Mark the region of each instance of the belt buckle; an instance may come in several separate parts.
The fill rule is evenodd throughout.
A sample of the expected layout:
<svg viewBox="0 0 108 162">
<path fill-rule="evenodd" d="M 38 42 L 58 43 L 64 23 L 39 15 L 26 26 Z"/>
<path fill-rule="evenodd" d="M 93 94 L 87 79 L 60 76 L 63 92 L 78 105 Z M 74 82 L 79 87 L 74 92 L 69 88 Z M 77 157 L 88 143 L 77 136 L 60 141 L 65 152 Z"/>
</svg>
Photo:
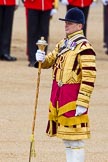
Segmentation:
<svg viewBox="0 0 108 162">
<path fill-rule="evenodd" d="M 58 86 L 60 87 L 64 84 L 63 83 L 60 79 L 58 82 Z"/>
</svg>

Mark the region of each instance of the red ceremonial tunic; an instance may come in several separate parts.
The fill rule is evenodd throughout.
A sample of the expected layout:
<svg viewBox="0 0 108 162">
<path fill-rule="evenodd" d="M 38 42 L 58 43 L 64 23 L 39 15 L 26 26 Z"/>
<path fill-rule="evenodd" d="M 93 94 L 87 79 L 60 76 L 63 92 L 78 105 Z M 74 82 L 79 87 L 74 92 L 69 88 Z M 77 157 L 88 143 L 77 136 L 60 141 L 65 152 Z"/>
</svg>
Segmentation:
<svg viewBox="0 0 108 162">
<path fill-rule="evenodd" d="M 43 10 L 49 10 L 53 8 L 53 6 L 54 0 L 26 0 L 24 4 L 25 7 L 30 9 Z"/>
<path fill-rule="evenodd" d="M 0 0 L 0 5 L 10 5 L 8 6 L 13 5 L 14 5 L 18 4 L 18 0 Z"/>
<path fill-rule="evenodd" d="M 91 3 L 94 1 L 92 0 L 68 0 L 69 4 L 73 6 L 81 7 L 85 7 L 91 5 Z"/>
</svg>

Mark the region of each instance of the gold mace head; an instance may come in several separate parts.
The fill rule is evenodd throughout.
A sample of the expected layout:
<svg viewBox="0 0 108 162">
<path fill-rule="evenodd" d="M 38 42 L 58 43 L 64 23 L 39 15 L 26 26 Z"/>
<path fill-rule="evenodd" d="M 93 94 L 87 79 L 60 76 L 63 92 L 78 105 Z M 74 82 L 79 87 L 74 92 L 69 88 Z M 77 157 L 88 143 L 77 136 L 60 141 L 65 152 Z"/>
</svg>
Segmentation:
<svg viewBox="0 0 108 162">
<path fill-rule="evenodd" d="M 36 45 L 37 45 L 40 50 L 44 51 L 46 47 L 48 44 L 45 40 L 44 37 L 41 37 L 41 39 L 37 41 Z"/>
</svg>

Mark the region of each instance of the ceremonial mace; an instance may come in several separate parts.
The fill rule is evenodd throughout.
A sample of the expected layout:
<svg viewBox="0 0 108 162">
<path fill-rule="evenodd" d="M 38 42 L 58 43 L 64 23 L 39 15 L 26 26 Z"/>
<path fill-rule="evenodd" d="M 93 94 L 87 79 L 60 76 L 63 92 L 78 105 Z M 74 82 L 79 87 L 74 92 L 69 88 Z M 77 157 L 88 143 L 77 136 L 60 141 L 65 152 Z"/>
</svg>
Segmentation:
<svg viewBox="0 0 108 162">
<path fill-rule="evenodd" d="M 30 149 L 29 158 L 29 162 L 31 162 L 31 158 L 32 156 L 35 157 L 36 155 L 34 143 L 35 143 L 34 135 L 35 125 L 36 116 L 36 112 L 38 101 L 39 89 L 40 81 L 41 67 L 42 62 L 40 61 L 39 60 L 38 67 L 38 73 L 37 82 L 36 97 L 35 102 L 34 113 L 32 127 L 32 134 L 30 138 Z M 48 45 L 46 41 L 45 42 L 44 37 L 41 37 L 41 39 L 37 41 L 37 43 L 36 44 L 41 51 L 44 51 L 47 45 Z"/>
</svg>

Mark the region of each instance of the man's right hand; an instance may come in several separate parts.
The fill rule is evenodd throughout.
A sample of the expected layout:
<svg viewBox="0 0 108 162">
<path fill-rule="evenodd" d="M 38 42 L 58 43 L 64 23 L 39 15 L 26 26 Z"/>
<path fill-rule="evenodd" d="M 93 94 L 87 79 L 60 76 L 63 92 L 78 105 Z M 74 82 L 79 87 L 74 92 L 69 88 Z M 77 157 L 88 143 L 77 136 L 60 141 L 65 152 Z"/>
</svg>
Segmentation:
<svg viewBox="0 0 108 162">
<path fill-rule="evenodd" d="M 36 59 L 38 61 L 39 63 L 39 61 L 43 63 L 45 60 L 45 52 L 40 50 L 41 49 L 37 50 L 36 55 L 35 53 Z"/>
<path fill-rule="evenodd" d="M 108 5 L 108 0 L 102 0 L 102 1 L 104 5 Z"/>
</svg>

